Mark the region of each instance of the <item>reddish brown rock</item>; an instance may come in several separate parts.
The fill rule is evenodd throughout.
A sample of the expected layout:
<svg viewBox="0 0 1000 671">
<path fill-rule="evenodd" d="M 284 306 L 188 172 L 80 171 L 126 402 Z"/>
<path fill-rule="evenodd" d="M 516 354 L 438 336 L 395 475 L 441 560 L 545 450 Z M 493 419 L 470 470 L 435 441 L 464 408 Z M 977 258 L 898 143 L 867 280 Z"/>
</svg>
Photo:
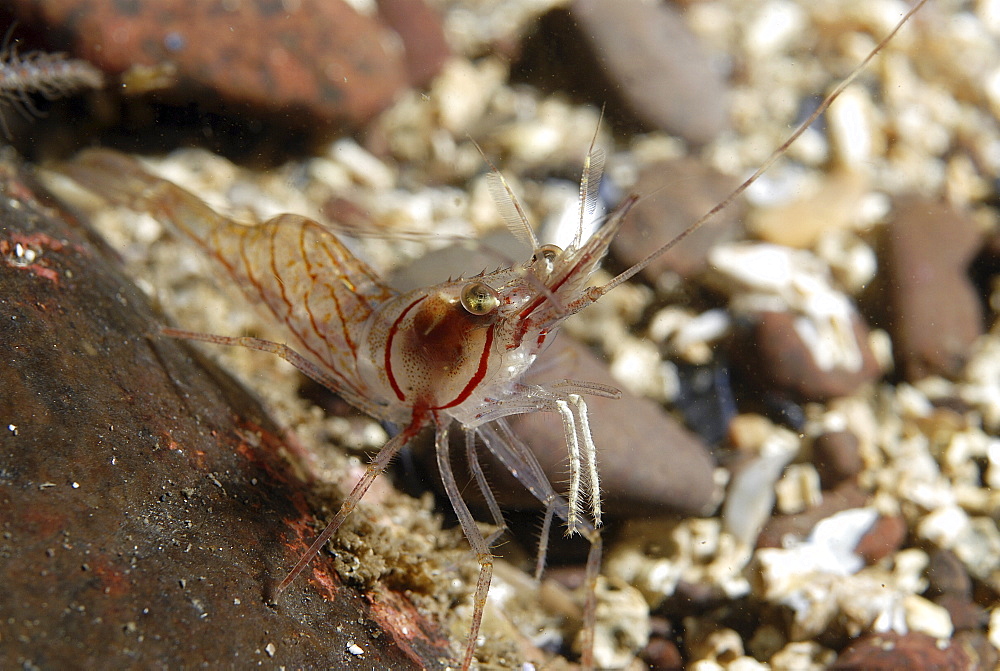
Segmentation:
<svg viewBox="0 0 1000 671">
<path fill-rule="evenodd" d="M 800 541 L 805 540 L 818 522 L 842 511 L 866 505 L 869 496 L 852 484 L 845 484 L 835 490 L 824 493 L 823 500 L 818 504 L 800 513 L 789 515 L 778 515 L 771 518 L 766 524 L 757 539 L 757 547 L 765 547 L 780 548 L 785 546 L 786 537 L 792 540 Z"/>
<path fill-rule="evenodd" d="M 643 196 L 633 208 L 625 224 L 612 243 L 612 253 L 624 265 L 629 266 L 645 258 L 649 253 L 670 242 L 726 197 L 739 182 L 723 175 L 694 158 L 684 158 L 645 166 L 633 191 Z M 718 244 L 735 240 L 742 236 L 741 220 L 745 209 L 739 201 L 721 212 L 684 240 L 683 244 L 663 254 L 640 273 L 653 285 L 666 272 L 673 272 L 685 280 L 694 277 L 704 269 L 709 250 Z"/>
<path fill-rule="evenodd" d="M 403 53 L 392 46 L 394 36 L 375 19 L 362 15 L 342 0 L 302 0 L 290 4 L 260 0 L 231 3 L 203 3 L 184 0 L 157 0 L 153 2 L 115 2 L 111 0 L 13 0 L 13 8 L 29 24 L 45 23 L 51 31 L 71 35 L 74 54 L 115 75 L 140 65 L 174 73 L 173 97 L 188 100 L 197 97 L 208 103 L 243 106 L 282 114 L 290 125 L 324 122 L 361 123 L 389 104 L 406 79 Z"/>
<path fill-rule="evenodd" d="M 830 431 L 817 437 L 813 443 L 812 450 L 812 461 L 820 477 L 821 487 L 825 490 L 832 489 L 846 481 L 853 481 L 862 470 L 864 465 L 860 452 L 858 439 L 851 431 Z"/>
<path fill-rule="evenodd" d="M 651 671 L 678 671 L 684 668 L 684 661 L 679 648 L 675 642 L 676 635 L 672 623 L 666 618 L 662 616 L 652 616 L 650 620 L 650 636 L 649 641 L 641 654 L 641 658 L 647 662 Z"/>
<path fill-rule="evenodd" d="M 178 341 L 157 337 L 158 321 L 144 297 L 117 268 L 117 262 L 91 234 L 41 206 L 14 167 L 0 163 L 0 350 L 5 358 L 0 369 L 0 543 L 1 621 L 0 668 L 196 668 L 209 661 L 249 667 L 400 669 L 443 668 L 449 655 L 447 640 L 403 597 L 379 586 L 366 593 L 342 584 L 328 555 L 319 556 L 273 607 L 265 604 L 274 586 L 311 541 L 318 523 L 304 496 L 306 489 L 279 454 L 287 448 L 279 430 L 241 388 Z"/>
<path fill-rule="evenodd" d="M 899 515 L 890 517 L 880 516 L 865 535 L 860 540 L 855 548 L 854 552 L 869 564 L 874 564 L 882 559 L 895 553 L 902 547 L 908 531 L 905 519 Z"/>
<path fill-rule="evenodd" d="M 831 668 L 835 671 L 896 671 L 903 668 L 912 671 L 966 671 L 973 668 L 969 656 L 960 646 L 946 642 L 942 646 L 938 639 L 921 633 L 912 632 L 904 635 L 892 633 L 868 634 L 853 642 L 839 655 Z"/>
<path fill-rule="evenodd" d="M 409 83 L 416 87 L 425 87 L 440 71 L 444 64 L 451 55 L 451 51 L 446 41 L 440 16 L 422 0 L 378 0 L 379 13 L 385 23 L 397 33 L 402 41 L 406 55 L 405 62 Z"/>
<path fill-rule="evenodd" d="M 862 364 L 858 370 L 847 370 L 842 368 L 822 369 L 816 363 L 810 350 L 795 329 L 796 314 L 784 312 L 764 312 L 759 314 L 752 328 L 739 334 L 734 341 L 734 355 L 753 378 L 760 380 L 770 390 L 778 390 L 800 401 L 823 401 L 853 393 L 860 385 L 878 379 L 881 371 L 868 343 L 868 329 L 858 314 L 853 315 L 855 342 L 862 355 Z"/>
<path fill-rule="evenodd" d="M 884 233 L 881 254 L 883 265 L 879 275 L 880 296 L 885 298 L 882 317 L 892 336 L 897 367 L 908 381 L 916 381 L 928 375 L 955 376 L 966 360 L 970 344 L 983 332 L 982 305 L 967 274 L 968 266 L 980 243 L 978 230 L 967 214 L 947 204 L 918 197 L 911 197 L 897 201 L 894 216 Z"/>
</svg>

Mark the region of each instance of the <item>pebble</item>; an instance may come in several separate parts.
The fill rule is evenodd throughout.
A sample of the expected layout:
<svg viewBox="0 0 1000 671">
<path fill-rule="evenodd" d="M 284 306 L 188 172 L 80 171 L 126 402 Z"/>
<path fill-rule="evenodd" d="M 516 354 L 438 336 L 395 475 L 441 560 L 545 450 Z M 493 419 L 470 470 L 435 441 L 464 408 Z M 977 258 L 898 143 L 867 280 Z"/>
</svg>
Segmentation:
<svg viewBox="0 0 1000 671">
<path fill-rule="evenodd" d="M 931 554 L 927 574 L 929 583 L 928 592 L 931 596 L 940 596 L 947 595 L 963 597 L 970 597 L 972 593 L 972 581 L 962 561 L 950 550 L 938 549 Z"/>
<path fill-rule="evenodd" d="M 878 292 L 871 303 L 891 333 L 898 369 L 908 381 L 916 381 L 930 375 L 956 376 L 966 361 L 972 342 L 983 333 L 983 309 L 976 290 L 967 275 L 968 266 L 980 243 L 980 236 L 974 223 L 968 215 L 957 208 L 934 200 L 914 196 L 898 200 L 893 219 L 884 232 L 880 256 L 883 262 L 879 275 Z"/>
<path fill-rule="evenodd" d="M 962 646 L 939 640 L 925 634 L 914 632 L 903 634 L 889 632 L 868 634 L 851 643 L 837 658 L 831 668 L 834 671 L 855 671 L 863 669 L 873 671 L 907 669 L 911 671 L 952 670 L 956 671 L 975 668 Z"/>
<path fill-rule="evenodd" d="M 417 88 L 425 88 L 440 71 L 451 55 L 451 49 L 446 41 L 440 15 L 423 0 L 378 0 L 378 8 L 381 19 L 394 30 L 401 40 L 406 54 L 405 65 L 410 85 Z"/>
<path fill-rule="evenodd" d="M 282 116 L 285 123 L 362 123 L 389 104 L 407 81 L 406 58 L 393 33 L 373 17 L 360 13 L 344 0 L 300 0 L 284 5 L 263 0 L 238 3 L 192 3 L 185 0 L 160 0 L 155 3 L 123 3 L 110 0 L 74 0 L 70 2 L 14 0 L 14 9 L 28 21 L 41 19 L 52 32 L 72 34 L 76 54 L 110 74 L 122 74 L 136 67 L 170 70 L 175 85 L 169 94 L 183 103 L 195 98 L 209 105 L 244 106 Z M 424 37 L 434 32 L 429 23 L 410 22 L 407 43 L 421 43 L 418 26 L 424 25 Z M 427 38 L 421 48 L 428 48 L 435 40 Z M 424 54 L 421 67 L 428 65 Z"/>
<path fill-rule="evenodd" d="M 853 484 L 845 484 L 833 491 L 824 493 L 823 501 L 803 512 L 793 515 L 771 517 L 757 539 L 757 548 L 767 547 L 782 548 L 789 538 L 800 542 L 806 538 L 818 522 L 839 512 L 864 506 L 868 496 Z"/>
<path fill-rule="evenodd" d="M 842 483 L 852 481 L 860 474 L 864 466 L 859 447 L 859 440 L 855 434 L 847 430 L 825 432 L 814 440 L 812 447 L 812 457 L 813 463 L 819 474 L 822 490 L 832 490 Z"/>
<path fill-rule="evenodd" d="M 752 327 L 736 331 L 732 346 L 733 359 L 746 371 L 749 379 L 756 380 L 768 389 L 783 392 L 800 401 L 823 401 L 852 394 L 861 385 L 876 379 L 881 375 L 881 370 L 868 342 L 868 328 L 858 314 L 851 315 L 854 345 L 860 353 L 861 366 L 853 370 L 845 367 L 823 367 L 818 364 L 812 347 L 808 345 L 799 326 L 801 317 L 789 312 L 764 311 L 758 314 Z"/>
<path fill-rule="evenodd" d="M 626 223 L 612 243 L 612 254 L 626 267 L 643 259 L 647 254 L 671 241 L 723 199 L 738 185 L 738 181 L 722 174 L 696 158 L 686 157 L 674 160 L 657 162 L 643 167 L 633 191 L 643 196 L 633 208 Z M 655 260 L 640 273 L 651 284 L 657 284 L 665 272 L 673 273 L 683 279 L 695 277 L 705 269 L 710 248 L 722 242 L 727 242 L 743 237 L 741 222 L 745 207 L 741 199 L 713 217 L 677 247 Z"/>
<path fill-rule="evenodd" d="M 875 564 L 884 558 L 893 555 L 902 548 L 907 536 L 908 527 L 905 519 L 900 516 L 880 516 L 875 522 L 871 528 L 861 539 L 855 548 L 854 552 L 865 560 L 867 564 Z"/>
<path fill-rule="evenodd" d="M 869 183 L 862 172 L 842 169 L 831 173 L 806 196 L 770 207 L 753 210 L 748 227 L 754 236 L 762 240 L 797 248 L 810 248 L 817 244 L 823 235 L 833 230 L 848 230 L 857 225 L 863 199 L 869 188 Z"/>
<path fill-rule="evenodd" d="M 565 20 L 547 21 L 542 24 L 551 27 L 551 32 L 542 33 L 550 61 L 554 50 L 559 52 L 560 66 L 573 68 L 572 89 L 591 88 L 597 100 L 606 101 L 609 95 L 621 97 L 622 104 L 611 102 L 608 109 L 615 111 L 624 106 L 644 128 L 662 130 L 682 138 L 692 145 L 704 145 L 728 128 L 728 85 L 723 73 L 717 70 L 697 38 L 690 32 L 683 15 L 669 4 L 637 2 L 622 3 L 611 0 L 576 0 L 570 4 Z"/>
</svg>

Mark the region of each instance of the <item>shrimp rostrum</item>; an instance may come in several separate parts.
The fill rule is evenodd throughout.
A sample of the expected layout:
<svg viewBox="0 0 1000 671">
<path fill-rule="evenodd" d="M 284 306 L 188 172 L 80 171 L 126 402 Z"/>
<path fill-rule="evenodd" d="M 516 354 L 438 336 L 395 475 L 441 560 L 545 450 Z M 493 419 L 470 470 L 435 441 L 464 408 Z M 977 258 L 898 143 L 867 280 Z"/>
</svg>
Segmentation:
<svg viewBox="0 0 1000 671">
<path fill-rule="evenodd" d="M 399 294 L 384 284 L 368 266 L 353 256 L 328 229 L 302 216 L 280 215 L 258 226 L 244 226 L 217 213 L 189 192 L 150 173 L 133 158 L 105 150 L 90 150 L 61 169 L 80 185 L 112 202 L 151 214 L 200 246 L 247 294 L 287 327 L 295 341 L 290 345 L 249 337 L 230 337 L 164 328 L 166 335 L 226 345 L 236 345 L 277 354 L 363 411 L 402 429 L 381 448 L 334 518 L 275 590 L 279 596 L 325 545 L 396 453 L 424 428 L 434 427 L 436 458 L 444 488 L 480 566 L 472 624 L 465 646 L 462 669 L 470 667 L 494 566 L 490 547 L 504 528 L 503 518 L 477 459 L 483 445 L 544 505 L 545 513 L 537 571 L 544 565 L 545 543 L 553 518 L 563 520 L 568 534 L 582 534 L 590 542 L 582 662 L 591 667 L 596 584 L 601 552 L 601 504 L 596 454 L 588 423 L 585 395 L 616 396 L 618 391 L 606 386 L 566 380 L 537 385 L 520 381 L 563 320 L 595 301 L 603 292 L 587 285 L 635 198 L 630 198 L 586 241 L 580 233 L 567 249 L 539 243 L 502 176 L 491 172 L 491 188 L 513 233 L 533 246 L 533 254 L 524 264 Z M 505 417 L 539 411 L 558 413 L 562 423 L 569 455 L 570 484 L 566 498 L 556 492 L 528 446 L 514 435 Z M 500 531 L 485 538 L 459 491 L 449 456 L 449 432 L 455 423 L 464 431 L 468 465 Z M 581 186 L 580 222 L 593 211 L 603 158 L 600 150 L 590 152 Z"/>
</svg>

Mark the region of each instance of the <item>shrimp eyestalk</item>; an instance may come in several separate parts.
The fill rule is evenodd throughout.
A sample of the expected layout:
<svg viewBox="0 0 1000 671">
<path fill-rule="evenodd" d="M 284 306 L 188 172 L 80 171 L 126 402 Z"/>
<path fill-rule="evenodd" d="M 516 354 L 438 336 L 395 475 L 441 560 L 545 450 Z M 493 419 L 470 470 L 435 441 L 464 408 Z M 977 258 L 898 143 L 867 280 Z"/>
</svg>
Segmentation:
<svg viewBox="0 0 1000 671">
<path fill-rule="evenodd" d="M 379 450 L 332 520 L 273 591 L 277 599 L 318 554 L 400 449 L 425 428 L 434 429 L 436 458 L 446 494 L 480 566 L 473 601 L 473 615 L 462 658 L 463 671 L 471 666 L 493 571 L 492 545 L 505 529 L 503 516 L 478 461 L 483 446 L 544 506 L 545 514 L 535 573 L 543 571 L 549 529 L 556 518 L 565 524 L 567 534 L 579 534 L 589 540 L 581 663 L 592 669 L 602 518 L 599 467 L 586 404 L 586 396 L 616 397 L 616 389 L 567 379 L 545 384 L 526 384 L 522 379 L 565 319 L 585 309 L 687 237 L 752 184 L 825 109 L 926 0 L 920 0 L 859 67 L 757 171 L 722 202 L 676 238 L 603 285 L 590 284 L 637 197 L 631 195 L 586 239 L 583 225 L 593 212 L 605 155 L 591 143 L 581 182 L 578 232 L 566 249 L 539 243 L 507 181 L 494 169 L 489 187 L 512 234 L 532 247 L 530 259 L 497 271 L 399 293 L 387 286 L 370 267 L 352 255 L 334 234 L 316 222 L 297 215 L 280 215 L 258 226 L 247 227 L 218 214 L 190 192 L 149 173 L 137 160 L 106 150 L 88 150 L 60 169 L 82 186 L 112 202 L 149 213 L 206 252 L 223 272 L 292 333 L 291 346 L 256 338 L 215 335 L 166 328 L 165 335 L 271 352 L 372 416 L 403 428 Z M 555 490 L 529 446 L 516 436 L 508 422 L 509 416 L 548 411 L 561 419 L 568 454 L 569 486 L 565 496 Z M 451 468 L 449 435 L 456 426 L 464 432 L 468 466 L 499 531 L 485 538 L 464 500 Z"/>
</svg>

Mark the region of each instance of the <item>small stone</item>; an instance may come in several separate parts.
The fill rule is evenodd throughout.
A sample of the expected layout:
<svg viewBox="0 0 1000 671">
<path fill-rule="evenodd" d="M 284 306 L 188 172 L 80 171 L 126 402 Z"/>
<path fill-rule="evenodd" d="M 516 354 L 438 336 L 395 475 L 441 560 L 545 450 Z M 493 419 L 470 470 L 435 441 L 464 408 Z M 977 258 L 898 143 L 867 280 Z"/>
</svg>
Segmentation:
<svg viewBox="0 0 1000 671">
<path fill-rule="evenodd" d="M 684 668 L 684 661 L 678 646 L 673 641 L 660 637 L 652 637 L 642 654 L 642 658 L 649 664 L 650 671 L 679 671 Z"/>
<path fill-rule="evenodd" d="M 781 548 L 791 540 L 801 541 L 807 537 L 818 522 L 842 511 L 864 506 L 868 496 L 854 485 L 846 484 L 832 491 L 824 493 L 823 502 L 799 514 L 772 517 L 767 523 L 757 539 L 757 547 Z"/>
<path fill-rule="evenodd" d="M 860 350 L 862 363 L 860 368 L 853 370 L 836 367 L 825 369 L 819 366 L 797 327 L 798 315 L 785 312 L 760 312 L 752 328 L 737 334 L 733 345 L 734 359 L 739 358 L 751 379 L 768 380 L 768 388 L 781 390 L 802 401 L 822 401 L 851 394 L 862 384 L 875 380 L 880 376 L 880 369 L 868 342 L 868 330 L 858 314 L 853 315 L 855 345 Z"/>
<path fill-rule="evenodd" d="M 982 305 L 975 289 L 967 275 L 968 266 L 980 243 L 980 236 L 975 224 L 967 214 L 949 205 L 919 197 L 911 197 L 897 202 L 895 216 L 884 232 L 880 257 L 884 260 L 872 306 L 892 335 L 896 361 L 906 379 L 914 382 L 929 375 L 956 376 L 967 359 L 970 344 L 983 333 Z"/>
<path fill-rule="evenodd" d="M 383 21 L 397 33 L 403 43 L 406 54 L 405 64 L 410 84 L 416 87 L 425 87 L 440 71 L 451 54 L 444 32 L 440 16 L 423 0 L 378 0 L 379 13 Z"/>
<path fill-rule="evenodd" d="M 729 89 L 724 73 L 717 69 L 697 38 L 690 31 L 682 14 L 670 4 L 606 0 L 576 0 L 566 9 L 555 10 L 543 17 L 537 34 L 524 42 L 525 57 L 520 67 L 546 87 L 561 86 L 574 91 L 585 89 L 588 97 L 607 103 L 612 115 L 626 109 L 632 116 L 625 122 L 652 130 L 661 130 L 680 137 L 695 145 L 704 145 L 728 128 Z"/>
<path fill-rule="evenodd" d="M 907 532 L 907 525 L 905 519 L 900 516 L 885 517 L 881 516 L 863 537 L 855 548 L 855 553 L 861 557 L 869 564 L 874 564 L 884 558 L 893 554 L 901 548 L 906 538 Z"/>
<path fill-rule="evenodd" d="M 945 641 L 943 645 L 941 641 L 925 634 L 913 632 L 906 634 L 888 633 L 868 634 L 853 642 L 841 652 L 830 669 L 837 671 L 857 671 L 862 669 L 872 671 L 907 669 L 911 671 L 924 671 L 948 669 L 969 669 L 970 658 L 960 646 Z"/>
<path fill-rule="evenodd" d="M 982 630 L 988 622 L 988 616 L 985 610 L 973 601 L 971 597 L 952 594 L 945 594 L 934 599 L 934 603 L 947 611 L 955 631 L 971 630 Z"/>
<path fill-rule="evenodd" d="M 860 452 L 858 438 L 851 431 L 832 431 L 819 435 L 812 444 L 813 463 L 819 474 L 822 489 L 826 490 L 833 489 L 845 481 L 853 481 L 862 470 L 864 465 Z"/>
<path fill-rule="evenodd" d="M 628 221 L 612 243 L 612 252 L 622 264 L 628 266 L 638 262 L 654 250 L 670 242 L 718 203 L 738 185 L 738 181 L 722 174 L 692 157 L 660 162 L 643 167 L 633 191 L 643 196 L 631 211 Z M 742 236 L 741 220 L 745 209 L 740 200 L 707 222 L 677 247 L 655 260 L 639 274 L 654 286 L 665 272 L 672 272 L 684 279 L 694 277 L 705 268 L 709 250 L 717 244 L 734 240 Z"/>
<path fill-rule="evenodd" d="M 835 230 L 847 230 L 856 225 L 863 197 L 868 193 L 869 183 L 861 171 L 839 170 L 832 173 L 817 187 L 816 191 L 798 199 L 772 207 L 753 211 L 748 228 L 759 239 L 796 248 L 810 248 L 816 244 L 824 233 Z"/>
<path fill-rule="evenodd" d="M 940 549 L 932 553 L 927 571 L 927 577 L 929 582 L 928 593 L 931 597 L 943 595 L 957 596 L 967 598 L 972 595 L 972 581 L 963 563 L 952 551 Z"/>
</svg>

